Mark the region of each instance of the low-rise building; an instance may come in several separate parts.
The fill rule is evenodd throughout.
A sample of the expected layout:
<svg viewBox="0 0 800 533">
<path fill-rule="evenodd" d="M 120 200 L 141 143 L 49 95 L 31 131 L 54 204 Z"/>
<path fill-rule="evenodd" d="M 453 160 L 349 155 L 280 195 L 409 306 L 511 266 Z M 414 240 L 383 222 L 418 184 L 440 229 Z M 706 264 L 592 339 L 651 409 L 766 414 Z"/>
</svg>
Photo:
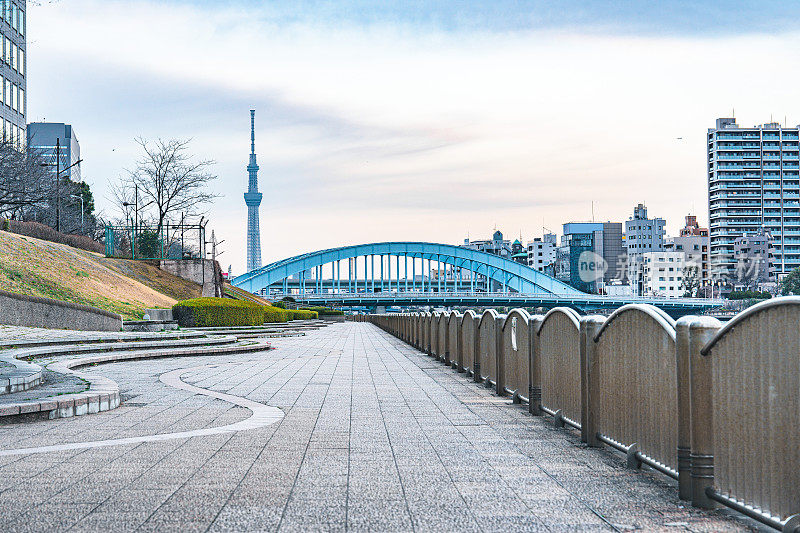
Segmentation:
<svg viewBox="0 0 800 533">
<path fill-rule="evenodd" d="M 496 230 L 491 240 L 478 240 L 470 241 L 469 239 L 465 239 L 462 247 L 489 253 L 509 259 L 511 259 L 512 251 L 511 241 L 504 239 L 502 231 Z"/>
<path fill-rule="evenodd" d="M 734 241 L 734 258 L 736 263 L 734 287 L 741 290 L 752 289 L 760 289 L 765 284 L 773 280 L 776 271 L 771 261 L 774 255 L 773 241 L 770 234 L 762 229 L 755 233 L 737 237 Z"/>
<path fill-rule="evenodd" d="M 648 296 L 674 298 L 683 297 L 685 293 L 683 286 L 684 252 L 673 252 L 661 251 L 659 252 L 646 252 L 642 257 L 642 272 L 643 296 Z"/>
<path fill-rule="evenodd" d="M 557 246 L 556 235 L 552 233 L 548 233 L 540 238 L 535 238 L 527 244 L 527 264 L 536 270 L 555 277 L 556 250 Z"/>
<path fill-rule="evenodd" d="M 708 235 L 681 235 L 683 236 L 667 238 L 664 250 L 672 252 L 682 252 L 684 256 L 684 287 L 695 296 L 702 296 L 704 287 L 710 286 L 710 268 L 709 253 L 710 241 Z"/>
<path fill-rule="evenodd" d="M 511 252 L 511 259 L 516 262 L 527 265 L 528 259 L 527 251 L 518 238 L 512 243 Z"/>
<path fill-rule="evenodd" d="M 622 224 L 611 222 L 572 222 L 563 224 L 564 233 L 560 245 L 556 251 L 556 278 L 584 292 L 595 294 L 600 293 L 604 285 L 619 278 L 625 256 L 622 235 Z"/>
</svg>

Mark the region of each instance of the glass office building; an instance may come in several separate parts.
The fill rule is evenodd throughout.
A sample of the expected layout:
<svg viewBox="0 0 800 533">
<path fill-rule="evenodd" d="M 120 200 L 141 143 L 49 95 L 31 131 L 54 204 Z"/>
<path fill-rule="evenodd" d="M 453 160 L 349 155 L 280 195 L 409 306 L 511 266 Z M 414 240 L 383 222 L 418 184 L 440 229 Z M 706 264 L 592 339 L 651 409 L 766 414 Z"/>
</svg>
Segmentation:
<svg viewBox="0 0 800 533">
<path fill-rule="evenodd" d="M 800 184 L 798 172 L 798 127 L 787 128 L 778 123 L 769 123 L 748 128 L 740 127 L 733 118 L 720 118 L 707 134 L 711 277 L 715 281 L 719 280 L 732 281 L 736 272 L 735 242 L 738 237 L 757 234 L 765 230 L 772 236 L 774 249 L 769 267 L 773 280 L 778 280 L 793 269 L 800 266 Z"/>
<path fill-rule="evenodd" d="M 0 33 L 2 40 L 0 47 L 0 54 L 2 61 L 0 76 L 0 113 L 2 117 L 2 133 L 5 140 L 19 147 L 24 145 L 26 138 L 26 116 L 27 112 L 26 89 L 26 46 L 25 42 L 26 22 L 26 0 L 0 0 Z"/>
</svg>

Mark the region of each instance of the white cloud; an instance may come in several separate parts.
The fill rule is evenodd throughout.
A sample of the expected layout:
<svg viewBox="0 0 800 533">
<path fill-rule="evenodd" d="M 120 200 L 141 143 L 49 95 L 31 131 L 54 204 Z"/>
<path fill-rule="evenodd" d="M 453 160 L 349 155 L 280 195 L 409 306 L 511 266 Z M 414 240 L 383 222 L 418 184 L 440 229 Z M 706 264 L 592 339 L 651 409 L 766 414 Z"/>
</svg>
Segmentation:
<svg viewBox="0 0 800 533">
<path fill-rule="evenodd" d="M 465 235 L 488 235 L 494 226 L 527 239 L 540 233 L 542 223 L 557 230 L 564 221 L 589 218 L 592 200 L 597 218 L 623 220 L 641 200 L 674 231 L 689 210 L 706 217 L 704 133 L 717 116 L 728 115 L 733 105 L 745 125 L 787 115 L 800 121 L 797 99 L 798 35 L 727 37 L 713 39 L 584 35 L 578 32 L 452 33 L 383 24 L 367 26 L 276 25 L 267 11 L 165 5 L 154 2 L 76 0 L 29 9 L 29 119 L 63 120 L 75 125 L 86 161 L 84 174 L 91 177 L 102 198 L 106 180 L 133 163 L 133 136 L 193 136 L 196 152 L 219 161 L 221 199 L 210 215 L 228 250 L 224 259 L 240 272 L 244 265 L 245 209 L 241 196 L 246 183 L 249 106 L 258 108 L 258 146 L 262 190 L 266 193 L 262 216 L 264 260 L 273 260 L 307 250 L 356 242 L 394 239 L 457 242 Z"/>
</svg>

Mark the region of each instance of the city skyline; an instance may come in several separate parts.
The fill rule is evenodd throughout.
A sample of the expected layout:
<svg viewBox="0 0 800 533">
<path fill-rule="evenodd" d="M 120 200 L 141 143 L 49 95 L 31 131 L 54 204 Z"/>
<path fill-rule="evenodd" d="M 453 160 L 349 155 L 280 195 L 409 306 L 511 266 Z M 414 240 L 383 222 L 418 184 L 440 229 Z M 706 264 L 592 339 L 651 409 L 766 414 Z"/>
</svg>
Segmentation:
<svg viewBox="0 0 800 533">
<path fill-rule="evenodd" d="M 794 8 L 788 3 L 757 9 L 728 10 L 716 3 L 703 8 L 721 22 L 702 35 L 685 2 L 683 18 L 649 11 L 611 21 L 615 14 L 597 18 L 601 3 L 591 3 L 570 21 L 537 4 L 513 21 L 511 2 L 488 9 L 470 3 L 464 12 L 482 15 L 471 25 L 451 9 L 433 9 L 419 22 L 413 9 L 386 9 L 371 17 L 361 3 L 349 10 L 298 8 L 298 12 L 272 4 L 235 3 L 225 6 L 200 2 L 78 2 L 29 6 L 29 121 L 65 121 L 79 129 L 85 158 L 83 174 L 96 192 L 98 207 L 110 212 L 106 182 L 131 167 L 136 156 L 133 137 L 193 137 L 193 152 L 218 161 L 216 191 L 224 194 L 209 213 L 212 225 L 226 242 L 223 264 L 244 271 L 246 209 L 240 200 L 247 183 L 241 155 L 247 140 L 247 109 L 259 108 L 259 164 L 271 183 L 263 188 L 262 255 L 265 263 L 306 251 L 359 242 L 410 240 L 459 243 L 465 236 L 488 237 L 495 226 L 526 241 L 565 222 L 591 219 L 625 221 L 632 207 L 643 202 L 653 215 L 667 219 L 667 235 L 675 235 L 689 212 L 708 225 L 704 136 L 716 118 L 735 113 L 739 123 L 749 126 L 787 117 L 790 126 L 800 122 L 800 109 L 791 91 L 799 35 L 783 22 Z M 720 73 L 733 72 L 750 58 L 763 62 L 760 78 L 720 84 Z M 291 217 L 293 230 L 290 235 L 269 221 Z M 725 17 L 739 17 L 741 23 L 725 27 Z M 52 91 L 56 83 L 69 85 L 73 91 Z M 150 27 L 142 41 L 141 27 Z"/>
</svg>

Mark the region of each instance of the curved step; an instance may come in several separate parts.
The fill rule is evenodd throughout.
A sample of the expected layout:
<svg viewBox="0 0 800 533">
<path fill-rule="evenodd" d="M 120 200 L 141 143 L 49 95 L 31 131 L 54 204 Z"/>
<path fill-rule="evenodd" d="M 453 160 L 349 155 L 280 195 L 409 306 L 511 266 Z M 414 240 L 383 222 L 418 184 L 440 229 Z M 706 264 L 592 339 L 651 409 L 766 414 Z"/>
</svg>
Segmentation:
<svg viewBox="0 0 800 533">
<path fill-rule="evenodd" d="M 74 369 L 96 364 L 143 359 L 194 356 L 235 354 L 262 351 L 272 349 L 268 343 L 235 343 L 215 346 L 191 346 L 180 349 L 172 348 L 164 349 L 119 351 L 54 362 L 46 366 L 49 370 L 72 375 L 89 382 L 89 388 L 83 392 L 27 401 L 0 403 L 0 421 L 13 417 L 38 413 L 46 414 L 49 419 L 70 417 L 96 413 L 113 409 L 120 405 L 120 394 L 118 385 L 112 380 L 99 375 L 81 372 Z"/>
<path fill-rule="evenodd" d="M 6 368 L 0 371 L 0 395 L 3 395 L 28 390 L 41 384 L 43 380 L 43 374 L 42 367 L 36 364 L 23 361 L 17 359 L 12 355 L 3 353 L 0 357 L 0 363 L 4 363 Z"/>
<path fill-rule="evenodd" d="M 36 357 L 40 357 L 64 355 L 75 355 L 89 353 L 97 353 L 134 350 L 141 350 L 165 348 L 177 348 L 191 346 L 199 346 L 229 344 L 235 343 L 238 339 L 233 336 L 201 336 L 194 338 L 170 340 L 154 340 L 130 342 L 110 342 L 99 344 L 58 345 L 42 348 L 13 350 L 9 352 L 19 359 L 30 359 Z"/>
</svg>

